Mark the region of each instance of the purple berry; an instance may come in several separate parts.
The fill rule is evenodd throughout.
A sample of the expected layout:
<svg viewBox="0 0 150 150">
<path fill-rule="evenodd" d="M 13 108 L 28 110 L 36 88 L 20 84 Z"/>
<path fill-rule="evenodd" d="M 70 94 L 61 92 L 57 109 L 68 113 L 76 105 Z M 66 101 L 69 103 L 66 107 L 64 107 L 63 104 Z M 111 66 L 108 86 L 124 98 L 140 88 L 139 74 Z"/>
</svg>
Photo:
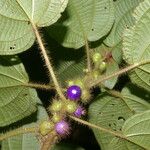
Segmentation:
<svg viewBox="0 0 150 150">
<path fill-rule="evenodd" d="M 79 118 L 83 115 L 85 115 L 85 109 L 83 107 L 79 106 L 74 113 L 75 116 Z"/>
<path fill-rule="evenodd" d="M 81 96 L 81 88 L 80 87 L 76 85 L 74 85 L 70 86 L 67 90 L 67 93 L 66 94 L 68 99 L 73 100 L 79 100 Z"/>
<path fill-rule="evenodd" d="M 66 121 L 63 120 L 59 122 L 55 125 L 55 129 L 58 134 L 62 136 L 67 135 L 69 132 L 69 128 L 70 130 L 69 125 Z"/>
</svg>

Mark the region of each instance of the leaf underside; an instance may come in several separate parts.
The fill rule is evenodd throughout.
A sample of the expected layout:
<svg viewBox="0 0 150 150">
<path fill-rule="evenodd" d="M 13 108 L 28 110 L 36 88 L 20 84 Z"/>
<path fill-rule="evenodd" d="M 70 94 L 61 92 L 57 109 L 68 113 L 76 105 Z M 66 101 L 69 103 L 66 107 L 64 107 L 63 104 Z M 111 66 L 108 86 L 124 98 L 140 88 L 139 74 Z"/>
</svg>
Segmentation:
<svg viewBox="0 0 150 150">
<path fill-rule="evenodd" d="M 49 34 L 65 47 L 75 48 L 76 49 L 81 47 L 85 44 L 85 40 L 91 41 L 95 41 L 99 39 L 108 33 L 111 28 L 114 21 L 113 12 L 114 11 L 113 6 L 113 2 L 110 0 L 69 0 L 68 6 L 67 7 L 61 19 L 55 24 L 51 27 L 48 28 L 48 30 Z"/>
<path fill-rule="evenodd" d="M 18 58 L 19 57 L 11 57 L 9 58 L 0 56 L 0 117 L 0 126 L 5 126 L 22 119 L 23 118 L 27 116 L 36 111 L 36 100 L 37 96 L 33 96 L 36 95 L 36 91 L 30 88 L 28 88 L 24 86 L 23 85 L 27 84 L 29 80 L 25 70 L 23 66 L 20 62 Z"/>
<path fill-rule="evenodd" d="M 144 2 L 140 3 L 140 4 L 136 9 L 134 13 L 134 16 L 136 20 L 135 26 L 125 31 L 124 36 L 123 49 L 124 57 L 125 61 L 129 64 L 139 63 L 143 61 L 150 61 L 150 18 L 149 19 L 150 13 L 150 0 L 145 0 Z M 146 64 L 137 68 L 133 71 L 130 72 L 130 77 L 132 81 L 132 82 L 145 89 L 149 91 L 150 91 L 150 64 Z"/>
<path fill-rule="evenodd" d="M 0 31 L 2 31 L 0 35 L 0 55 L 10 55 L 20 53 L 30 48 L 33 44 L 35 40 L 35 36 L 30 22 L 34 23 L 38 27 L 48 26 L 54 23 L 60 18 L 61 14 L 64 10 L 68 2 L 68 0 L 44 0 L 44 3 L 43 0 L 27 0 L 29 1 L 23 0 L 1 0 L 0 3 L 0 21 L 1 19 L 0 27 Z"/>
</svg>

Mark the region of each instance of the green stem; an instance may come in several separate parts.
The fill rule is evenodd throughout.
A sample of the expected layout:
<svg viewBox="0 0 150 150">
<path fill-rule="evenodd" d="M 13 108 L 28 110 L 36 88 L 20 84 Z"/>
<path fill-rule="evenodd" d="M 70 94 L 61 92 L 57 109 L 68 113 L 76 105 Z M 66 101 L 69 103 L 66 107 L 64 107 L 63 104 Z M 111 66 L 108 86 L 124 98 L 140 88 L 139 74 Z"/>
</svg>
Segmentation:
<svg viewBox="0 0 150 150">
<path fill-rule="evenodd" d="M 57 137 L 56 133 L 51 133 L 49 134 L 48 134 L 44 140 L 42 145 L 41 150 L 51 150 L 52 146 L 58 141 L 58 137 Z"/>
<path fill-rule="evenodd" d="M 7 139 L 11 137 L 16 136 L 22 134 L 32 133 L 36 133 L 38 129 L 39 128 L 33 127 L 31 128 L 22 128 L 14 130 L 11 131 L 4 134 L 1 134 L 0 137 L 0 141 Z"/>
<path fill-rule="evenodd" d="M 89 40 L 85 39 L 85 46 L 87 58 L 87 67 L 89 74 L 92 70 L 91 61 L 90 54 L 90 50 L 89 46 L 88 41 Z"/>
<path fill-rule="evenodd" d="M 120 138 L 125 139 L 126 139 L 126 137 L 119 133 L 105 128 L 98 126 L 94 124 L 92 124 L 84 120 L 77 118 L 73 116 L 69 116 L 70 118 L 76 121 L 81 123 L 82 124 L 86 125 L 92 128 L 95 128 L 99 130 L 103 131 L 107 133 L 109 133 Z"/>
<path fill-rule="evenodd" d="M 114 135 L 116 137 L 120 138 L 129 142 L 136 145 L 142 147 L 140 148 L 146 149 L 144 147 L 134 142 L 129 139 L 124 135 L 116 131 L 114 131 L 101 127 L 94 124 L 92 124 L 84 120 L 82 120 L 73 116 L 68 116 L 75 121 L 76 121 L 80 123 L 88 126 L 92 128 L 94 128 L 107 133 Z"/>
<path fill-rule="evenodd" d="M 48 56 L 44 45 L 40 34 L 36 26 L 33 22 L 31 22 L 33 29 L 37 39 L 38 43 L 40 47 L 41 51 L 42 54 L 46 65 L 50 75 L 51 75 L 54 85 L 58 94 L 62 100 L 65 100 L 66 99 L 64 95 L 58 82 L 55 74 L 51 63 Z"/>
<path fill-rule="evenodd" d="M 125 73 L 138 67 L 142 65 L 150 63 L 150 60 L 146 60 L 148 61 L 139 62 L 141 63 L 136 63 L 125 68 L 110 75 L 102 77 L 89 85 L 90 88 L 99 84 L 100 83 L 110 79 L 116 76 L 118 76 Z"/>
<path fill-rule="evenodd" d="M 50 86 L 45 84 L 33 83 L 29 83 L 21 85 L 24 86 L 29 87 L 37 89 L 50 90 L 55 89 L 54 86 Z"/>
</svg>

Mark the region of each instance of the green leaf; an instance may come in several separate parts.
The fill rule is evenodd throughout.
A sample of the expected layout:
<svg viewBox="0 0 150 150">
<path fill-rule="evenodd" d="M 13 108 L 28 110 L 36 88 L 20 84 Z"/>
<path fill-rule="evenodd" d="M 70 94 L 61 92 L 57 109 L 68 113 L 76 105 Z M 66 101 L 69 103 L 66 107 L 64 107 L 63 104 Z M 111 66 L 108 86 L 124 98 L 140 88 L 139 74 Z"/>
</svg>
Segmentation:
<svg viewBox="0 0 150 150">
<path fill-rule="evenodd" d="M 83 47 L 81 46 L 85 45 L 85 40 L 91 41 L 95 41 L 99 39 L 108 33 L 112 26 L 114 19 L 113 4 L 112 0 L 69 0 L 69 2 L 66 10 L 64 14 L 62 19 L 51 27 L 48 28 L 48 30 L 49 34 L 65 47 L 78 48 Z"/>
<path fill-rule="evenodd" d="M 56 145 L 51 149 L 54 150 L 84 150 L 84 149 L 75 145 L 70 144 L 66 143 L 61 143 Z"/>
<path fill-rule="evenodd" d="M 111 130 L 118 131 L 120 132 L 124 123 L 126 119 L 133 115 L 133 114 L 130 109 L 124 102 L 124 101 L 119 98 L 113 97 L 106 94 L 101 94 L 103 95 L 98 96 L 94 102 L 90 105 L 89 110 L 89 121 L 94 124 L 99 125 L 103 127 Z M 108 146 L 115 136 L 112 135 L 104 132 L 93 129 L 95 136 L 97 140 L 100 145 L 102 150 L 108 150 Z"/>
<path fill-rule="evenodd" d="M 109 95 L 105 93 L 104 93 L 97 97 L 95 101 L 90 105 L 89 110 L 89 121 L 94 124 L 101 126 L 105 128 L 120 132 L 123 134 L 122 131 L 122 127 L 125 121 L 126 120 L 130 117 L 136 113 L 140 113 L 144 111 L 146 111 L 150 109 L 150 104 L 145 101 L 149 99 L 149 93 L 148 95 L 146 91 L 140 89 L 133 85 L 128 85 L 123 89 L 121 93 L 117 92 L 114 92 L 115 97 Z M 119 150 L 123 150 L 129 148 L 130 150 L 133 146 L 135 148 L 133 149 L 141 150 L 141 146 L 137 144 L 129 143 L 125 140 L 116 138 L 116 137 L 110 134 L 99 131 L 99 133 L 97 130 L 93 129 L 95 135 L 98 142 L 103 150 L 112 150 L 110 149 Z M 126 148 L 126 143 L 128 143 L 128 145 Z"/>
<path fill-rule="evenodd" d="M 126 137 L 133 142 L 148 150 L 150 147 L 150 127 L 149 129 L 150 121 L 150 110 L 144 112 L 133 116 L 126 121 L 123 127 L 123 132 Z"/>
<path fill-rule="evenodd" d="M 107 67 L 106 71 L 105 76 L 112 74 L 115 72 L 117 72 L 119 69 L 119 67 L 117 63 L 112 59 L 111 61 L 107 63 Z M 105 81 L 104 84 L 107 88 L 112 89 L 113 89 L 113 88 L 117 82 L 118 78 L 118 76 L 114 77 L 110 79 Z"/>
<path fill-rule="evenodd" d="M 9 55 L 19 53 L 24 51 L 31 47 L 35 40 L 35 38 L 33 30 L 30 22 L 32 22 L 38 26 L 36 27 L 41 27 L 50 25 L 54 23 L 59 19 L 67 4 L 68 0 L 50 0 L 52 1 L 46 0 L 43 3 L 43 0 L 30 0 L 26 1 L 22 0 L 16 0 L 12 1 L 8 0 L 1 0 L 0 3 L 0 21 L 1 19 L 0 30 L 2 31 L 0 35 L 0 55 Z"/>
<path fill-rule="evenodd" d="M 121 93 L 125 102 L 132 111 L 136 113 L 139 113 L 150 109 L 150 103 L 148 102 L 150 99 L 150 93 L 149 93 L 146 91 L 135 86 L 135 85 L 130 84 L 125 87 L 123 89 Z"/>
<path fill-rule="evenodd" d="M 40 144 L 36 136 L 36 134 L 33 134 L 29 133 L 31 134 L 27 133 L 29 134 L 24 134 L 16 136 L 17 137 L 12 137 L 8 139 L 3 141 L 2 144 L 2 150 L 40 150 Z M 22 126 L 22 128 L 38 127 L 37 126 L 37 124 L 41 122 L 42 120 L 47 119 L 48 119 L 48 117 L 47 113 L 45 109 L 42 105 L 39 99 L 36 101 L 40 102 L 38 104 L 38 109 L 37 113 L 35 113 L 22 121 L 25 125 Z"/>
<path fill-rule="evenodd" d="M 31 89 L 24 86 L 23 85 L 27 84 L 29 80 L 25 70 L 23 66 L 20 62 L 18 58 L 19 57 L 12 57 L 14 56 L 8 57 L 4 57 L 0 56 L 0 117 L 0 126 L 5 126 L 15 122 L 27 116 L 36 111 L 36 101 L 37 95 L 35 98 L 34 95 L 36 94 L 35 90 Z"/>
<path fill-rule="evenodd" d="M 135 11 L 134 15 L 136 20 L 136 24 L 131 28 L 125 31 L 124 36 L 123 48 L 124 58 L 128 64 L 132 64 L 139 63 L 145 61 L 150 61 L 150 27 L 149 29 L 150 23 L 150 18 L 149 20 L 150 12 L 150 0 L 146 0 L 140 4 Z M 150 91 L 150 64 L 146 64 L 137 68 L 133 71 L 130 73 L 130 77 L 132 81 L 132 82 L 145 89 L 149 91 Z"/>
<path fill-rule="evenodd" d="M 123 53 L 122 55 L 122 42 L 120 42 L 120 43 L 116 45 L 116 46 L 112 48 L 112 56 L 115 61 L 119 64 L 121 63 L 123 58 L 122 57 Z"/>
<path fill-rule="evenodd" d="M 129 141 L 117 138 L 114 138 L 111 142 L 108 147 L 109 147 L 108 150 L 113 150 L 111 149 L 116 150 L 146 150 L 137 144 L 133 144 L 132 142 L 127 142 Z"/>
<path fill-rule="evenodd" d="M 124 29 L 129 28 L 129 27 L 134 25 L 135 21 L 135 20 L 132 15 L 132 14 L 134 10 L 138 5 L 139 3 L 143 1 L 144 0 L 118 0 L 114 2 L 115 10 L 115 22 L 114 24 L 111 32 L 108 36 L 104 42 L 107 45 L 111 47 L 113 47 L 120 43 L 122 40 L 122 36 Z"/>
</svg>

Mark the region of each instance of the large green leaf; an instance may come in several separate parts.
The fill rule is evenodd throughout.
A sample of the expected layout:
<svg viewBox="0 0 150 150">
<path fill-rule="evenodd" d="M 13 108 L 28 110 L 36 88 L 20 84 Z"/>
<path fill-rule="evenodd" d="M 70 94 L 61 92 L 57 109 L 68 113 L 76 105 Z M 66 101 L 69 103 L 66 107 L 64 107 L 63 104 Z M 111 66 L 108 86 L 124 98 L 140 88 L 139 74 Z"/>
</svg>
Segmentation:
<svg viewBox="0 0 150 150">
<path fill-rule="evenodd" d="M 79 48 L 85 45 L 85 40 L 91 41 L 95 41 L 99 39 L 108 33 L 112 26 L 114 19 L 113 4 L 112 0 L 69 0 L 69 2 L 66 10 L 64 14 L 63 13 L 63 18 L 58 22 L 48 29 L 50 35 L 54 38 L 65 47 Z"/>
<path fill-rule="evenodd" d="M 140 2 L 144 1 L 142 0 L 118 0 L 114 2 L 115 10 L 115 22 L 114 24 L 111 32 L 104 42 L 109 46 L 112 47 L 116 46 L 122 39 L 122 36 L 124 29 L 128 28 L 134 24 L 135 20 L 132 15 L 132 14 L 134 10 Z"/>
<path fill-rule="evenodd" d="M 24 86 L 23 85 L 27 84 L 29 80 L 25 70 L 23 66 L 18 59 L 18 57 L 4 57 L 0 56 L 0 126 L 5 126 L 17 121 L 27 116 L 36 111 L 36 98 L 38 97 L 34 97 L 32 96 L 36 94 L 35 90 L 28 88 Z"/>
<path fill-rule="evenodd" d="M 124 102 L 124 101 L 119 98 L 117 98 L 104 94 L 102 94 L 90 105 L 89 110 L 89 121 L 94 124 L 99 125 L 105 128 L 120 132 L 124 123 L 126 119 L 133 115 L 133 114 L 129 108 Z M 108 150 L 108 146 L 115 136 L 112 135 L 104 132 L 98 131 L 95 129 L 93 129 L 95 135 L 97 140 L 100 145 L 102 150 Z"/>
<path fill-rule="evenodd" d="M 123 98 L 125 102 L 131 110 L 135 113 L 139 113 L 150 109 L 150 102 L 149 104 L 150 98 L 150 93 L 148 93 L 148 92 L 137 87 L 134 85 L 130 84 L 125 87 L 123 89 L 121 93 Z"/>
<path fill-rule="evenodd" d="M 106 94 L 102 94 L 90 105 L 89 110 L 89 120 L 90 122 L 101 126 L 105 128 L 120 132 L 123 134 L 122 131 L 122 127 L 125 121 L 126 120 L 130 117 L 136 113 L 142 112 L 150 109 L 150 104 L 145 101 L 149 98 L 147 96 L 145 97 L 146 92 L 137 88 L 137 89 L 132 85 L 125 87 L 121 93 L 116 93 L 115 95 L 117 96 L 118 94 L 118 98 L 110 96 Z M 127 141 L 120 139 L 119 139 L 112 135 L 104 132 L 99 131 L 99 132 L 95 129 L 93 129 L 95 135 L 98 142 L 103 150 L 116 149 L 120 148 L 120 150 L 124 150 L 125 148 L 121 145 L 126 145 Z M 135 144 L 129 143 L 127 148 L 130 147 L 134 147 L 134 149 L 139 149 L 140 150 L 141 148 L 142 147 L 137 144 Z M 117 145 L 114 143 L 119 143 L 119 145 L 115 146 Z M 137 90 L 138 92 L 137 96 L 136 94 Z M 141 95 L 139 94 L 142 93 Z"/>
<path fill-rule="evenodd" d="M 2 144 L 2 150 L 40 150 L 40 144 L 36 136 L 36 134 L 31 134 L 27 133 L 29 134 L 24 134 L 14 137 L 8 139 L 3 141 Z M 41 122 L 43 120 L 48 119 L 48 117 L 47 112 L 46 112 L 44 107 L 42 105 L 39 99 L 37 101 L 39 102 L 38 105 L 38 109 L 37 113 L 34 114 L 27 118 L 22 121 L 25 125 L 22 126 L 22 128 L 26 128 L 35 127 L 39 126 L 37 124 Z"/>
<path fill-rule="evenodd" d="M 113 150 L 111 149 L 116 150 L 144 150 L 146 149 L 142 147 L 137 144 L 134 143 L 133 145 L 133 143 L 126 140 L 125 140 L 118 138 L 113 138 L 113 139 L 109 145 L 108 146 L 108 150 Z"/>
<path fill-rule="evenodd" d="M 150 150 L 150 127 L 149 129 L 150 125 L 150 110 L 149 110 L 147 111 L 146 111 L 140 114 L 135 115 L 128 119 L 125 123 L 123 127 L 123 132 L 126 137 L 133 142 L 148 150 L 149 148 Z"/>
<path fill-rule="evenodd" d="M 123 48 L 124 58 L 128 64 L 141 63 L 139 62 L 146 61 L 150 61 L 150 19 L 149 20 L 150 12 L 150 0 L 146 0 L 140 4 L 137 8 L 134 14 L 136 21 L 136 22 L 135 26 L 125 31 L 124 36 Z M 150 91 L 150 64 L 147 64 L 140 67 L 139 67 L 130 73 L 131 80 L 139 86 L 140 86 Z"/>
<path fill-rule="evenodd" d="M 0 54 L 3 55 L 7 55 L 19 53 L 26 50 L 30 47 L 31 47 L 33 43 L 35 40 L 34 31 L 33 33 L 32 27 L 30 23 L 31 21 L 39 27 L 47 26 L 52 24 L 56 22 L 61 15 L 60 15 L 64 10 L 67 4 L 68 0 L 27 0 L 29 1 L 23 0 L 1 0 L 0 3 L 0 21 L 1 19 L 0 28 L 0 32 L 1 30 L 0 37 Z"/>
<path fill-rule="evenodd" d="M 76 145 L 69 144 L 65 143 L 61 143 L 56 145 L 51 149 L 54 150 L 85 150 L 83 148 L 79 147 Z"/>
</svg>

